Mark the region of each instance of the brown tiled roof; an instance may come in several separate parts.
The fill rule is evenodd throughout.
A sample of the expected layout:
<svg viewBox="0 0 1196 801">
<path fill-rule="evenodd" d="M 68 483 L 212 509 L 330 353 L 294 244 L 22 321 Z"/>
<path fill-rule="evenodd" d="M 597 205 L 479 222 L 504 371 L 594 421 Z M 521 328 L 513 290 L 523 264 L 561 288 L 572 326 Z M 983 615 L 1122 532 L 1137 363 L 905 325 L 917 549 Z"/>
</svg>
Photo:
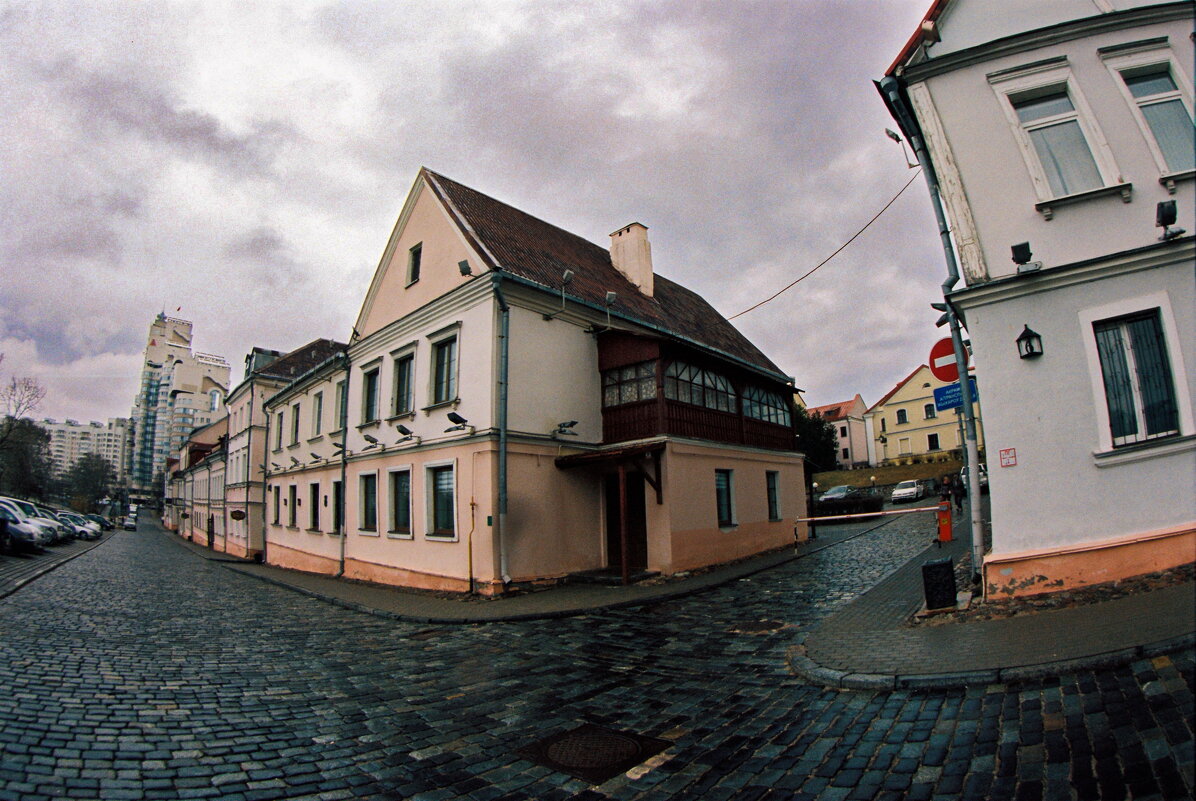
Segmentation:
<svg viewBox="0 0 1196 801">
<path fill-rule="evenodd" d="M 438 197 L 460 216 L 458 220 L 477 251 L 488 261 L 487 267 L 507 272 L 559 294 L 562 273 L 569 268 L 575 275 L 565 294 L 602 308 L 608 291 L 618 293 L 612 312 L 655 327 L 677 338 L 688 340 L 731 356 L 778 377 L 784 372 L 700 296 L 657 273 L 654 277 L 654 298 L 644 294 L 613 266 L 608 250 L 425 168 L 421 171 Z"/>
<path fill-rule="evenodd" d="M 276 359 L 257 371 L 259 375 L 290 380 L 302 375 L 325 361 L 333 355 L 344 350 L 347 345 L 328 339 L 318 339 L 284 355 Z"/>
<path fill-rule="evenodd" d="M 842 419 L 846 414 L 845 409 L 850 405 L 851 401 L 846 401 L 838 403 L 825 405 L 806 409 L 809 414 L 818 414 L 826 420 L 833 422 Z"/>
</svg>

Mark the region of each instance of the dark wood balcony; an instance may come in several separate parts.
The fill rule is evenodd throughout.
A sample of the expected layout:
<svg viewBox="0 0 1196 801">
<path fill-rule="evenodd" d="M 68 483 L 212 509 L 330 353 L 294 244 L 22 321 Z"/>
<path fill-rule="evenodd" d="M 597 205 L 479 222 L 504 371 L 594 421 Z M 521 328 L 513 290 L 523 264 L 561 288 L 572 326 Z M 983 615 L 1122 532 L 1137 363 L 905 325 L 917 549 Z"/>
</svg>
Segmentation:
<svg viewBox="0 0 1196 801">
<path fill-rule="evenodd" d="M 604 408 L 603 413 L 603 441 L 608 444 L 665 435 L 669 435 L 776 450 L 795 450 L 795 437 L 792 428 L 668 399 L 659 398 L 652 400 Z"/>
</svg>

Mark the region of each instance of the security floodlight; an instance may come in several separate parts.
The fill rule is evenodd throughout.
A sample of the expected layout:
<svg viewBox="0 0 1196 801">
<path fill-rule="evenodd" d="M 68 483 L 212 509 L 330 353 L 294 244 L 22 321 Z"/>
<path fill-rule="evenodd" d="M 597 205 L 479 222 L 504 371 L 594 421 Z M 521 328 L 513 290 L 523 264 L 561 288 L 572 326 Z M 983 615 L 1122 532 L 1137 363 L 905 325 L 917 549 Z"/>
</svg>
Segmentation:
<svg viewBox="0 0 1196 801">
<path fill-rule="evenodd" d="M 368 442 L 376 445 L 379 441 L 378 439 L 369 434 L 363 434 L 363 438 Z"/>
<path fill-rule="evenodd" d="M 605 296 L 605 305 L 609 307 L 615 303 L 617 299 L 617 293 L 613 291 L 608 291 Z"/>
<path fill-rule="evenodd" d="M 332 444 L 335 448 L 342 449 L 344 448 L 344 442 L 339 442 L 333 441 Z"/>
<path fill-rule="evenodd" d="M 565 311 L 566 302 L 565 297 L 565 287 L 573 280 L 575 273 L 570 269 L 566 269 L 562 274 L 560 291 L 561 299 L 561 307 L 554 312 L 542 315 L 544 320 L 550 320 Z"/>
<path fill-rule="evenodd" d="M 458 263 L 458 266 L 461 276 L 471 276 L 471 269 L 469 264 L 467 260 L 463 260 Z"/>
<path fill-rule="evenodd" d="M 455 424 L 462 425 L 467 423 L 468 421 L 456 412 L 450 411 L 447 415 L 448 419 Z"/>
<path fill-rule="evenodd" d="M 473 434 L 476 430 L 474 426 L 468 425 L 468 420 L 455 412 L 450 411 L 447 416 L 454 425 L 445 429 L 445 433 L 467 430 L 469 434 Z"/>
<path fill-rule="evenodd" d="M 313 452 L 309 452 L 310 457 L 311 456 L 313 460 L 317 461 L 321 459 L 322 457 L 318 455 Z"/>
<path fill-rule="evenodd" d="M 271 466 L 276 470 L 278 470 L 283 469 L 276 463 L 271 462 Z"/>
<path fill-rule="evenodd" d="M 573 279 L 575 274 L 571 269 L 566 269 L 562 276 L 562 284 L 566 285 L 570 283 Z"/>
<path fill-rule="evenodd" d="M 556 429 L 550 434 L 554 437 L 561 436 L 578 436 L 577 432 L 570 430 L 579 423 L 575 420 L 571 420 L 558 423 Z"/>
<path fill-rule="evenodd" d="M 1186 229 L 1178 228 L 1173 229 L 1169 227 L 1177 222 L 1177 205 L 1175 200 L 1158 202 L 1156 209 L 1156 227 L 1161 227 L 1165 230 L 1159 241 L 1168 241 L 1184 234 Z"/>
<path fill-rule="evenodd" d="M 1030 260 L 1032 256 L 1030 246 L 1028 242 L 1024 242 L 1013 245 L 1011 249 L 1012 255 L 1012 259 L 1015 264 L 1022 265 L 1027 264 Z"/>
<path fill-rule="evenodd" d="M 396 427 L 399 433 L 405 436 L 411 436 L 413 432 L 409 428 L 401 424 Z"/>
<path fill-rule="evenodd" d="M 292 456 L 291 458 L 290 456 L 290 461 L 292 462 L 293 466 L 299 466 L 301 463 L 298 459 Z"/>
</svg>

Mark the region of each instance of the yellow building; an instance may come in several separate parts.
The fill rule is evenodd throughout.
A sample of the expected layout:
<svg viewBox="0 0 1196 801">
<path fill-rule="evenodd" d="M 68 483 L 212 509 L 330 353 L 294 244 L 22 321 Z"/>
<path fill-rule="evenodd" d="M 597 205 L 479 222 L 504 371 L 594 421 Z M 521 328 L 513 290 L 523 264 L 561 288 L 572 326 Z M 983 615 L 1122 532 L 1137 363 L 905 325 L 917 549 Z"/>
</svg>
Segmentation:
<svg viewBox="0 0 1196 801">
<path fill-rule="evenodd" d="M 873 465 L 909 464 L 921 461 L 944 461 L 961 458 L 963 438 L 962 417 L 958 410 L 938 411 L 933 391 L 949 384 L 935 378 L 927 365 L 922 364 L 864 413 L 865 423 L 869 444 L 870 460 Z M 979 403 L 974 404 L 977 425 L 978 444 L 983 460 L 984 444 Z"/>
</svg>

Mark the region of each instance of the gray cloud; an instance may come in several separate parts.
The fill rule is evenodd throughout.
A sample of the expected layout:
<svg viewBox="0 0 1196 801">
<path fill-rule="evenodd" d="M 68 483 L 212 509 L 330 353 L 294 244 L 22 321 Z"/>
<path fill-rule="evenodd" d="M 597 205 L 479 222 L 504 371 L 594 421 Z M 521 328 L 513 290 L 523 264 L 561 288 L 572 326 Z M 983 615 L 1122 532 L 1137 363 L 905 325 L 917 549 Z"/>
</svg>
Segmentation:
<svg viewBox="0 0 1196 801">
<path fill-rule="evenodd" d="M 657 270 L 700 292 L 728 316 L 750 306 L 814 266 L 850 236 L 909 179 L 899 148 L 882 134 L 891 124 L 872 86 L 924 11 L 927 0 L 763 2 L 446 2 L 193 5 L 128 3 L 78 4 L 63 0 L 0 10 L 1 141 L 9 174 L 0 186 L 0 336 L 10 369 L 59 376 L 52 414 L 79 417 L 96 403 L 87 396 L 84 365 L 136 363 L 151 317 L 161 308 L 195 320 L 197 347 L 236 362 L 253 345 L 287 349 L 321 336 L 345 337 L 417 168 L 426 165 L 603 245 L 609 232 L 634 219 L 649 225 Z M 735 322 L 821 404 L 860 393 L 873 402 L 921 361 L 937 333 L 929 308 L 943 271 L 924 189 L 919 183 L 849 249 L 786 295 Z M 106 416 L 127 415 L 129 399 L 112 390 Z"/>
</svg>

